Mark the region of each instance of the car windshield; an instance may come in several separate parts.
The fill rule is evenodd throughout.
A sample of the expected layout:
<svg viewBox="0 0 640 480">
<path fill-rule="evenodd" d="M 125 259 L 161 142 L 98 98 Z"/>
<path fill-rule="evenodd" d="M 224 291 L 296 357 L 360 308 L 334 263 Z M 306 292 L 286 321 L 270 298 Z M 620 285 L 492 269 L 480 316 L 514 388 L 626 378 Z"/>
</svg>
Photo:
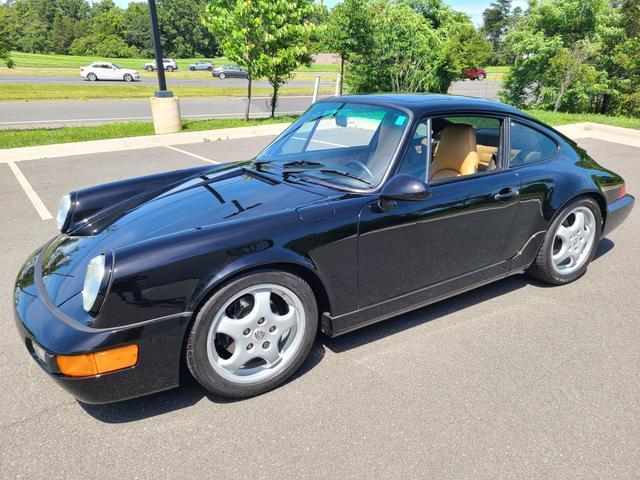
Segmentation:
<svg viewBox="0 0 640 480">
<path fill-rule="evenodd" d="M 354 188 L 369 188 L 379 184 L 388 168 L 408 124 L 408 114 L 396 109 L 367 104 L 328 102 L 321 102 L 314 105 L 296 122 L 285 131 L 256 158 L 256 162 L 279 164 L 283 167 L 284 172 L 307 178 L 312 181 L 318 179 L 325 183 Z"/>
</svg>

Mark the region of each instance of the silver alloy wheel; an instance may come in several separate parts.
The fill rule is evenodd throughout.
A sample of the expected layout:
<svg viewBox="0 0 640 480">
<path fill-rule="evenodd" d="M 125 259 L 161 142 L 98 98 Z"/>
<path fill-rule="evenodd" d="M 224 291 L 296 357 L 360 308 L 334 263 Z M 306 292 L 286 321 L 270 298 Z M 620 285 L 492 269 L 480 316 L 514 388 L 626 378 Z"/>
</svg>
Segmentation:
<svg viewBox="0 0 640 480">
<path fill-rule="evenodd" d="M 555 233 L 552 249 L 552 264 L 555 271 L 560 274 L 565 275 L 570 274 L 581 268 L 588 260 L 595 240 L 596 230 L 596 219 L 591 209 L 585 206 L 578 206 L 566 214 Z"/>
<path fill-rule="evenodd" d="M 207 353 L 210 364 L 219 375 L 232 382 L 246 384 L 262 381 L 274 376 L 289 364 L 302 345 L 306 327 L 306 316 L 302 301 L 293 291 L 280 285 L 272 284 L 259 284 L 245 289 L 236 294 L 219 309 L 210 327 L 207 337 Z"/>
</svg>

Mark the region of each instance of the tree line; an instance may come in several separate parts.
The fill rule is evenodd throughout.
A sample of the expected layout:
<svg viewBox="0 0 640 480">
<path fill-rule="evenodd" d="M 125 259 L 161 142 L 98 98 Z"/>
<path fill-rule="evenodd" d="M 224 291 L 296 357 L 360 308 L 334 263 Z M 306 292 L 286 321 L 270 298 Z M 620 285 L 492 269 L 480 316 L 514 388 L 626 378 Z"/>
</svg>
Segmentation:
<svg viewBox="0 0 640 480">
<path fill-rule="evenodd" d="M 640 0 L 530 0 L 527 9 L 513 8 L 511 0 L 496 0 L 484 11 L 482 27 L 476 28 L 468 15 L 454 10 L 441 0 L 344 0 L 332 9 L 311 0 L 157 0 L 163 46 L 168 56 L 189 57 L 222 54 L 249 71 L 248 94 L 250 98 L 253 79 L 265 78 L 273 85 L 272 113 L 276 107 L 280 87 L 300 64 L 309 64 L 312 53 L 323 51 L 339 54 L 344 82 L 350 93 L 392 92 L 447 92 L 453 80 L 463 77 L 464 68 L 495 64 L 512 66 L 505 78 L 500 98 L 519 107 L 533 106 L 558 111 L 640 115 Z M 106 0 L 91 4 L 84 0 L 10 0 L 0 6 L 0 57 L 9 58 L 11 50 L 65 53 L 114 57 L 151 56 L 151 43 L 146 2 L 132 2 L 125 10 Z"/>
<path fill-rule="evenodd" d="M 120 58 L 153 57 L 147 2 L 142 1 L 129 3 L 126 9 L 116 6 L 112 0 L 101 0 L 93 4 L 87 0 L 8 0 L 3 6 L 0 20 L 7 25 L 8 36 L 13 48 L 18 51 L 32 53 L 49 53 L 79 55 L 91 55 Z M 216 40 L 202 23 L 206 0 L 158 0 L 157 6 L 162 44 L 166 55 L 185 58 L 199 56 L 208 57 L 215 56 L 220 52 Z"/>
<path fill-rule="evenodd" d="M 503 101 L 521 107 L 532 106 L 557 111 L 631 115 L 640 117 L 640 0 L 546 0 L 532 1 L 526 11 L 513 11 L 509 0 L 500 0 L 484 13 L 485 24 L 483 30 L 493 43 L 492 51 L 502 56 L 501 60 L 513 66 L 505 81 L 501 97 Z M 489 18 L 498 19 L 492 23 L 486 23 Z"/>
</svg>

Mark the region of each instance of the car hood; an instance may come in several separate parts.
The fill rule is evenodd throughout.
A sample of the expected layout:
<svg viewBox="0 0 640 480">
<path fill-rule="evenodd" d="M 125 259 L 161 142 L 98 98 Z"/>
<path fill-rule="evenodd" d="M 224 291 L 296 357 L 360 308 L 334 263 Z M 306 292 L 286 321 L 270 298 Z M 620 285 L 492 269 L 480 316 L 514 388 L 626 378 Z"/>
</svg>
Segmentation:
<svg viewBox="0 0 640 480">
<path fill-rule="evenodd" d="M 107 251 L 154 238 L 217 224 L 250 218 L 258 219 L 277 212 L 296 209 L 300 206 L 326 198 L 324 195 L 299 188 L 289 183 L 274 180 L 241 167 L 191 179 L 140 204 L 132 200 L 130 204 L 126 202 L 89 219 L 88 227 L 98 230 L 92 235 L 77 235 L 78 231 L 68 235 L 60 235 L 48 246 L 42 258 L 42 272 L 46 290 L 55 305 L 60 305 L 81 291 L 88 262 L 93 257 Z"/>
<path fill-rule="evenodd" d="M 138 71 L 133 69 L 122 68 L 118 70 L 122 71 L 121 72 L 133 74 L 138 74 Z"/>
</svg>

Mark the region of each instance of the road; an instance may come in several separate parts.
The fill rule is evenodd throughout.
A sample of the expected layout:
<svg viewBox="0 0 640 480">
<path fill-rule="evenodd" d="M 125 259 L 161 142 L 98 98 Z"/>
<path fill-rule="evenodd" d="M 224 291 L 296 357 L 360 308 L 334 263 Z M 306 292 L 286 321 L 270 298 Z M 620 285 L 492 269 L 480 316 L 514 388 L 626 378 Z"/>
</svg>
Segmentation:
<svg viewBox="0 0 640 480">
<path fill-rule="evenodd" d="M 95 406 L 80 404 L 58 387 L 36 366 L 19 340 L 11 317 L 13 279 L 25 257 L 56 233 L 53 220 L 41 221 L 8 165 L 0 163 L 0 265 L 0 347 L 2 354 L 0 369 L 0 478 L 90 479 L 127 478 L 321 479 L 492 479 L 636 478 L 640 469 L 640 364 L 637 347 L 640 343 L 640 268 L 640 209 L 634 210 L 625 224 L 600 243 L 598 254 L 585 277 L 570 285 L 552 288 L 523 276 L 516 276 L 334 339 L 319 338 L 301 371 L 282 388 L 246 401 L 229 401 L 210 395 L 189 379 L 179 389 L 113 405 Z M 190 153 L 216 160 L 249 158 L 271 139 L 258 136 L 251 139 L 178 146 L 183 153 L 168 148 L 19 162 L 20 170 L 50 211 L 55 211 L 59 196 L 70 190 L 125 177 L 203 164 Z M 625 176 L 629 193 L 640 192 L 640 149 L 592 140 L 579 142 L 604 165 Z"/>
<path fill-rule="evenodd" d="M 150 105 L 148 99 L 130 100 L 59 101 L 25 102 L 5 102 L 0 104 L 0 129 L 23 128 L 100 124 L 127 121 L 147 121 L 151 119 Z M 247 99 L 231 97 L 210 97 L 208 98 L 186 98 L 180 100 L 181 112 L 185 118 L 222 118 L 243 116 Z M 312 98 L 308 96 L 280 97 L 277 112 L 281 114 L 298 114 L 304 112 L 311 103 Z M 251 116 L 266 116 L 270 114 L 270 98 L 260 97 L 252 99 Z"/>
<path fill-rule="evenodd" d="M 109 123 L 117 121 L 149 120 L 151 116 L 148 99 L 141 100 L 47 101 L 25 102 L 0 102 L 0 129 L 19 128 L 30 128 L 46 126 L 64 126 Z M 226 97 L 181 98 L 181 107 L 184 117 L 194 118 L 239 117 L 244 113 L 245 100 L 241 98 Z M 448 93 L 496 100 L 501 84 L 499 80 L 469 81 L 455 81 Z M 310 105 L 311 97 L 281 97 L 278 112 L 283 113 L 301 113 Z M 261 98 L 253 100 L 252 111 L 258 116 L 264 116 L 269 110 L 267 98 Z M 29 76 L 30 80 L 39 77 Z M 96 82 L 100 85 L 108 83 Z M 0 99 L 2 86 L 0 84 Z"/>
<path fill-rule="evenodd" d="M 0 75 L 0 85 L 5 84 L 25 84 L 48 85 L 87 85 L 89 84 L 98 86 L 119 85 L 126 85 L 132 88 L 139 86 L 146 86 L 153 87 L 157 86 L 157 81 L 156 77 L 141 77 L 139 81 L 133 82 L 128 84 L 122 81 L 99 81 L 93 82 L 83 79 L 79 76 L 53 75 L 36 75 L 18 74 Z M 172 77 L 170 73 L 166 72 L 166 77 L 169 88 L 176 86 L 241 87 L 247 88 L 247 79 L 228 78 L 223 80 L 216 78 L 212 78 L 203 73 L 202 77 L 188 78 Z M 314 83 L 314 79 L 306 80 L 297 80 L 293 79 L 288 81 L 283 87 L 285 90 L 288 87 L 313 87 Z M 261 80 L 253 83 L 254 87 L 261 87 L 270 88 L 269 82 Z M 321 86 L 333 86 L 336 82 L 324 79 L 326 80 L 321 80 Z"/>
</svg>

